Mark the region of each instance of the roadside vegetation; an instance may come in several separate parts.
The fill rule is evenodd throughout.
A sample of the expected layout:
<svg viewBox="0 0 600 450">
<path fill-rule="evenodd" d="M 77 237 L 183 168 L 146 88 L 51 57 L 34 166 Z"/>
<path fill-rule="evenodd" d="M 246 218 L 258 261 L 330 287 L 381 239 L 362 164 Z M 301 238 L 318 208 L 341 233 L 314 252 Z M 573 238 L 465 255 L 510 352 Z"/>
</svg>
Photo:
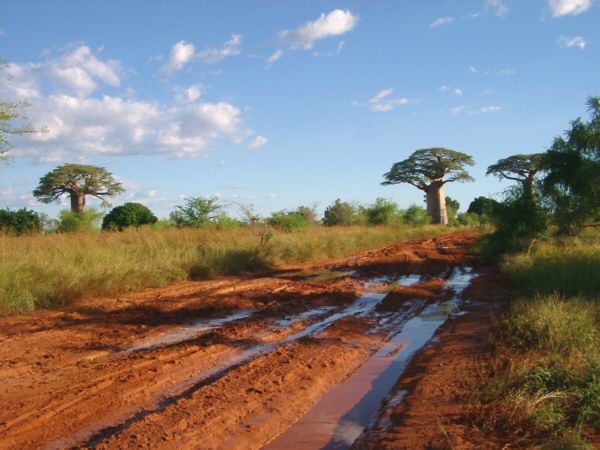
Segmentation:
<svg viewBox="0 0 600 450">
<path fill-rule="evenodd" d="M 516 289 L 517 295 L 506 312 L 496 319 L 490 339 L 492 358 L 484 363 L 474 395 L 477 406 L 473 420 L 487 441 L 516 444 L 524 448 L 593 448 L 586 443 L 593 432 L 597 441 L 600 427 L 600 275 L 600 99 L 591 97 L 588 102 L 592 118 L 589 123 L 577 118 L 563 137 L 557 137 L 546 154 L 519 155 L 501 160 L 488 169 L 488 173 L 518 181 L 501 203 L 480 202 L 486 208 L 494 229 L 482 238 L 480 252 L 498 264 Z M 539 181 L 534 178 L 538 172 L 543 174 Z"/>
<path fill-rule="evenodd" d="M 89 232 L 22 235 L 0 234 L 0 313 L 19 313 L 66 304 L 75 300 L 161 286 L 190 279 L 198 279 L 262 269 L 272 266 L 322 260 L 340 256 L 347 253 L 447 232 L 448 228 L 407 226 L 384 226 L 314 227 L 289 231 L 268 226 L 240 227 L 233 229 L 219 229 L 215 226 L 200 228 L 193 227 L 156 229 L 131 227 L 122 232 Z"/>
</svg>

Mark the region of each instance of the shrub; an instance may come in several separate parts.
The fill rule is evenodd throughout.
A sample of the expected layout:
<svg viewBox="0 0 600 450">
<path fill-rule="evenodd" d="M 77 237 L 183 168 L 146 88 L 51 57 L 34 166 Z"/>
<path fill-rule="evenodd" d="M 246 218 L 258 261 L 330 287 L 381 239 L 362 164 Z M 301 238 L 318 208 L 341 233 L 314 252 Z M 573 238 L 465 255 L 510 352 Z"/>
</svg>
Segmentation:
<svg viewBox="0 0 600 450">
<path fill-rule="evenodd" d="M 129 226 L 138 227 L 142 225 L 147 225 L 156 223 L 158 219 L 154 215 L 147 207 L 139 203 L 125 203 L 124 205 L 113 208 L 104 218 L 102 224 L 102 229 L 116 228 L 120 231 L 124 228 Z"/>
<path fill-rule="evenodd" d="M 423 226 L 429 224 L 431 221 L 431 217 L 427 215 L 426 210 L 418 205 L 413 204 L 406 210 L 405 210 L 402 216 L 404 222 L 408 224 L 415 225 Z"/>
<path fill-rule="evenodd" d="M 92 232 L 98 230 L 103 213 L 98 211 L 94 208 L 92 208 L 80 213 L 76 213 L 69 210 L 61 210 L 59 213 L 59 221 L 58 230 L 62 232 Z"/>
<path fill-rule="evenodd" d="M 310 224 L 304 216 L 298 212 L 288 212 L 283 210 L 276 212 L 272 213 L 271 217 L 267 218 L 267 223 L 283 230 L 290 231 L 300 228 L 307 228 Z"/>
<path fill-rule="evenodd" d="M 327 207 L 324 213 L 323 224 L 327 226 L 339 226 L 337 225 L 347 226 L 352 224 L 356 213 L 356 209 L 353 206 L 346 202 L 342 202 L 338 198 L 334 204 Z"/>
<path fill-rule="evenodd" d="M 17 235 L 38 233 L 42 228 L 42 217 L 35 212 L 27 210 L 23 208 L 17 211 L 11 211 L 8 209 L 0 210 L 0 230 L 13 233 Z"/>
<path fill-rule="evenodd" d="M 170 215 L 171 220 L 179 227 L 201 227 L 215 221 L 222 208 L 222 205 L 217 204 L 218 198 L 216 197 L 211 198 L 193 197 L 187 197 L 184 205 L 177 205 L 175 210 Z"/>
<path fill-rule="evenodd" d="M 391 201 L 381 198 L 377 198 L 374 204 L 365 209 L 365 213 L 367 220 L 367 224 L 372 225 L 388 225 L 398 221 L 398 213 L 399 209 L 397 204 Z"/>
</svg>

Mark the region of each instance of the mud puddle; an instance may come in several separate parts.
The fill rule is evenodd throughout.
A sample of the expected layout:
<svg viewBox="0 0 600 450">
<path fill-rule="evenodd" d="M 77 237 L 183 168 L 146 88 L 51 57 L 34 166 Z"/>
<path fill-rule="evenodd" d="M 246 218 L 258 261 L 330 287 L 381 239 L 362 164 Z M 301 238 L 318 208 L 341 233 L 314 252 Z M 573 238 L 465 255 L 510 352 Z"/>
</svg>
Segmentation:
<svg viewBox="0 0 600 450">
<path fill-rule="evenodd" d="M 439 326 L 443 324 L 450 315 L 457 312 L 461 305 L 460 295 L 476 275 L 471 268 L 461 269 L 455 267 L 447 280 L 445 286 L 454 290 L 455 294 L 451 300 L 428 305 L 417 315 L 407 320 L 398 317 L 389 324 L 393 330 L 388 336 L 386 343 L 346 382 L 336 387 L 321 397 L 315 405 L 289 429 L 264 448 L 273 450 L 290 448 L 299 449 L 346 449 L 363 436 L 371 427 L 378 426 L 386 420 L 384 412 L 402 401 L 402 392 L 394 396 L 389 395 L 394 384 L 414 354 L 429 342 Z"/>
</svg>

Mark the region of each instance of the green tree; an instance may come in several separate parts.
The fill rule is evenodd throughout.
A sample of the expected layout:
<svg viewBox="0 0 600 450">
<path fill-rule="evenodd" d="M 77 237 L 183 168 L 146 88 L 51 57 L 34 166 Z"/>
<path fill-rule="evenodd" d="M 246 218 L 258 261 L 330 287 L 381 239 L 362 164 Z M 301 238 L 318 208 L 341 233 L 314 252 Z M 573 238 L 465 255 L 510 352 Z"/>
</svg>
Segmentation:
<svg viewBox="0 0 600 450">
<path fill-rule="evenodd" d="M 600 218 L 600 97 L 589 97 L 587 103 L 591 116 L 591 120 L 586 122 L 579 118 L 571 123 L 571 129 L 566 131 L 564 137 L 556 137 L 552 145 L 545 155 L 544 164 L 547 174 L 542 182 L 544 194 L 551 200 L 556 221 L 563 231 L 577 231 L 587 223 L 597 223 Z"/>
<path fill-rule="evenodd" d="M 412 204 L 403 212 L 402 217 L 403 221 L 408 224 L 413 225 L 417 225 L 422 226 L 431 223 L 431 217 L 428 215 L 426 210 L 418 205 Z"/>
<path fill-rule="evenodd" d="M 514 155 L 500 160 L 496 163 L 488 167 L 486 175 L 493 175 L 500 179 L 504 178 L 510 180 L 520 182 L 523 186 L 525 192 L 532 196 L 535 196 L 535 175 L 542 169 L 544 153 L 537 153 L 528 155 L 520 154 Z"/>
<path fill-rule="evenodd" d="M 446 195 L 445 199 L 447 210 L 448 217 L 449 221 L 450 221 L 456 218 L 458 211 L 460 208 L 460 203 L 456 200 Z"/>
<path fill-rule="evenodd" d="M 352 225 L 356 212 L 355 208 L 347 202 L 343 202 L 339 199 L 337 199 L 334 204 L 327 207 L 324 213 L 323 224 L 327 226 L 336 226 L 341 225 L 343 226 Z"/>
<path fill-rule="evenodd" d="M 68 210 L 61 210 L 59 213 L 59 218 L 58 231 L 67 233 L 84 232 L 94 232 L 99 231 L 99 226 L 103 213 L 94 208 L 90 208 L 82 212 L 75 212 Z"/>
<path fill-rule="evenodd" d="M 158 219 L 147 207 L 139 203 L 128 202 L 121 206 L 118 206 L 112 209 L 108 214 L 104 216 L 102 224 L 102 229 L 116 228 L 120 231 L 124 228 L 131 226 L 136 227 L 156 223 Z"/>
<path fill-rule="evenodd" d="M 35 128 L 26 122 L 27 118 L 23 113 L 30 104 L 26 99 L 15 102 L 0 99 L 0 160 L 5 160 L 9 158 L 9 152 L 12 147 L 8 141 L 9 135 L 20 135 L 37 132 L 43 132 L 47 131 L 45 127 Z M 6 67 L 6 62 L 0 59 L 0 71 Z"/>
<path fill-rule="evenodd" d="M 499 202 L 493 199 L 482 196 L 476 198 L 470 203 L 466 213 L 473 213 L 477 214 L 481 216 L 484 215 L 491 216 L 494 210 L 499 204 Z"/>
<path fill-rule="evenodd" d="M 90 195 L 100 199 L 103 206 L 111 206 L 104 197 L 112 197 L 124 191 L 121 183 L 115 181 L 111 173 L 107 172 L 104 168 L 92 165 L 64 164 L 43 176 L 33 194 L 40 202 L 48 204 L 58 200 L 64 193 L 70 197 L 71 205 L 71 211 L 75 213 L 81 213 L 86 211 L 86 196 Z"/>
<path fill-rule="evenodd" d="M 42 230 L 42 217 L 34 211 L 23 208 L 16 211 L 11 211 L 7 209 L 0 210 L 0 231 L 5 232 L 13 233 L 17 235 L 38 233 Z"/>
<path fill-rule="evenodd" d="M 370 225 L 388 225 L 398 220 L 398 216 L 399 208 L 397 204 L 389 200 L 382 198 L 377 198 L 374 204 L 368 206 L 365 210 L 365 214 L 367 218 L 367 223 Z"/>
<path fill-rule="evenodd" d="M 179 227 L 201 227 L 215 221 L 223 206 L 219 204 L 217 196 L 212 198 L 194 197 L 186 197 L 183 205 L 177 205 L 175 210 L 170 215 L 171 220 Z"/>
<path fill-rule="evenodd" d="M 474 163 L 472 157 L 464 153 L 443 148 L 418 149 L 408 158 L 393 165 L 390 171 L 384 174 L 385 181 L 381 185 L 405 183 L 411 184 L 426 193 L 427 213 L 431 218 L 433 224 L 448 224 L 448 219 L 444 191 L 444 184 L 452 182 L 474 181 L 465 169 L 466 165 L 472 166 Z"/>
<path fill-rule="evenodd" d="M 295 229 L 302 228 L 306 228 L 310 226 L 310 224 L 304 215 L 301 214 L 297 211 L 287 211 L 284 210 L 272 213 L 270 217 L 267 219 L 267 223 L 272 226 L 280 228 L 287 231 L 291 231 Z"/>
</svg>

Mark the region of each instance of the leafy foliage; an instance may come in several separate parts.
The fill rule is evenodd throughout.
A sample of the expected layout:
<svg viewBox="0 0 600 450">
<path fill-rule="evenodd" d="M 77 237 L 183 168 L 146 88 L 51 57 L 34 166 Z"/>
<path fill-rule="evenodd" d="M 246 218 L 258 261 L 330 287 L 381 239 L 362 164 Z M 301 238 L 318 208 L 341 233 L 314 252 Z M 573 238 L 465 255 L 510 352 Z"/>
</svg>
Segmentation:
<svg viewBox="0 0 600 450">
<path fill-rule="evenodd" d="M 33 191 L 33 195 L 41 202 L 47 204 L 57 201 L 63 194 L 67 194 L 71 199 L 71 211 L 79 213 L 86 211 L 85 196 L 90 195 L 101 199 L 103 206 L 110 206 L 105 198 L 114 196 L 124 191 L 120 182 L 116 182 L 111 174 L 104 168 L 92 165 L 64 164 L 43 176 L 40 180 L 38 187 Z"/>
<path fill-rule="evenodd" d="M 394 163 L 390 171 L 384 174 L 385 181 L 381 185 L 388 185 L 402 183 L 408 183 L 422 190 L 426 190 L 432 181 L 441 181 L 445 183 L 457 181 L 474 181 L 465 169 L 466 165 L 472 166 L 474 163 L 472 157 L 464 153 L 444 148 L 429 148 L 416 150 L 410 157 L 400 162 Z"/>
<path fill-rule="evenodd" d="M 177 205 L 175 210 L 170 215 L 171 220 L 179 227 L 201 227 L 209 224 L 215 221 L 222 209 L 222 205 L 218 204 L 218 198 L 189 197 L 184 199 L 185 205 Z"/>
<path fill-rule="evenodd" d="M 47 131 L 45 127 L 35 128 L 29 124 L 19 122 L 27 119 L 23 111 L 30 105 L 28 101 L 24 99 L 17 102 L 13 102 L 0 99 L 0 160 L 5 160 L 9 157 L 8 153 L 12 147 L 8 140 L 9 135 L 20 135 L 37 132 L 43 132 Z M 6 66 L 6 62 L 0 59 L 0 71 Z"/>
<path fill-rule="evenodd" d="M 382 198 L 377 198 L 374 204 L 371 205 L 364 210 L 367 218 L 367 224 L 372 225 L 390 225 L 399 220 L 399 208 L 397 204 L 389 200 Z"/>
<path fill-rule="evenodd" d="M 67 210 L 61 210 L 59 213 L 59 220 L 58 231 L 69 233 L 82 232 L 93 232 L 99 230 L 100 221 L 104 213 L 98 211 L 94 208 L 90 208 L 83 212 L 78 213 Z"/>
<path fill-rule="evenodd" d="M 327 226 L 347 226 L 352 224 L 356 213 L 356 209 L 353 206 L 346 202 L 342 202 L 338 198 L 333 204 L 327 207 L 324 213 L 323 224 Z"/>
<path fill-rule="evenodd" d="M 412 204 L 406 209 L 402 215 L 403 221 L 408 224 L 421 226 L 428 225 L 431 221 L 431 217 L 427 215 L 426 210 L 418 205 Z"/>
<path fill-rule="evenodd" d="M 381 185 L 404 183 L 411 184 L 426 193 L 427 211 L 434 224 L 448 224 L 447 210 L 443 194 L 444 184 L 456 181 L 474 181 L 465 169 L 465 166 L 474 164 L 472 157 L 464 153 L 444 148 L 429 148 L 417 150 L 408 158 L 393 165 L 390 171 L 384 174 L 385 181 Z"/>
<path fill-rule="evenodd" d="M 125 203 L 124 205 L 113 208 L 108 214 L 104 216 L 102 224 L 102 229 L 114 228 L 120 231 L 124 228 L 129 226 L 138 227 L 142 225 L 146 225 L 156 223 L 158 219 L 147 207 L 139 203 Z"/>
<path fill-rule="evenodd" d="M 32 210 L 31 211 L 24 208 L 14 211 L 7 209 L 0 210 L 0 230 L 4 232 L 14 233 L 15 235 L 30 234 L 39 232 L 42 228 L 42 218 L 39 214 Z"/>
<path fill-rule="evenodd" d="M 514 155 L 500 160 L 495 164 L 489 166 L 485 175 L 494 175 L 500 179 L 504 178 L 510 180 L 517 181 L 523 184 L 526 189 L 530 189 L 533 194 L 535 175 L 542 169 L 544 154 L 541 153 L 527 155 L 521 154 Z"/>
<path fill-rule="evenodd" d="M 289 211 L 282 210 L 277 212 L 272 213 L 270 217 L 267 219 L 267 223 L 272 226 L 279 228 L 283 230 L 290 231 L 301 228 L 307 228 L 310 224 L 305 216 L 296 211 L 289 212 Z"/>
<path fill-rule="evenodd" d="M 565 137 L 557 137 L 545 155 L 544 164 L 548 173 L 543 181 L 543 191 L 552 201 L 556 222 L 563 231 L 567 232 L 578 231 L 584 224 L 592 222 L 597 223 L 600 219 L 600 97 L 588 97 L 588 106 L 591 113 L 591 120 L 585 123 L 580 117 L 571 123 L 571 129 L 566 131 Z"/>
<path fill-rule="evenodd" d="M 470 203 L 466 213 L 474 213 L 480 215 L 484 215 L 484 214 L 488 216 L 492 215 L 495 209 L 499 204 L 499 202 L 493 199 L 481 196 L 476 198 Z"/>
</svg>

